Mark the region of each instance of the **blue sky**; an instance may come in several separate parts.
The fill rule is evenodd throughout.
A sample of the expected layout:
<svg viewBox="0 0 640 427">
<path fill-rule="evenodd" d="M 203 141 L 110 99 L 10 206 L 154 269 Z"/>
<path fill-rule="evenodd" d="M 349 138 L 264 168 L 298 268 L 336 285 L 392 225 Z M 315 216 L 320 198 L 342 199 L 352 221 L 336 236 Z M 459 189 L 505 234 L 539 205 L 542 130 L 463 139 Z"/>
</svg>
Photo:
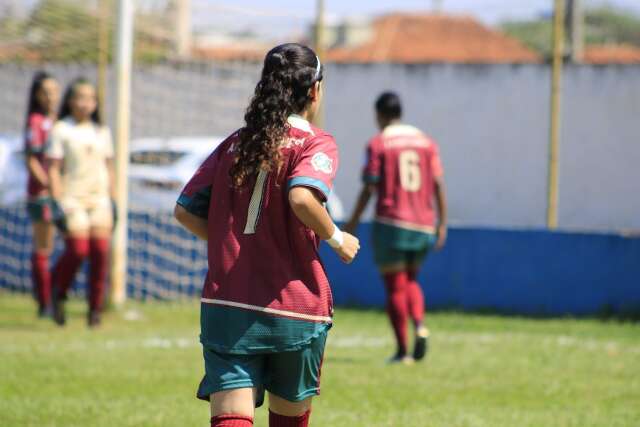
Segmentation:
<svg viewBox="0 0 640 427">
<path fill-rule="evenodd" d="M 252 29 L 262 34 L 272 34 L 278 36 L 291 32 L 302 31 L 314 15 L 316 0 L 235 0 L 231 1 L 201 0 L 192 0 L 194 12 L 194 23 L 197 28 L 211 27 L 234 30 L 245 29 Z M 552 9 L 553 0 L 439 0 L 442 10 L 447 13 L 472 15 L 489 24 L 495 24 L 508 19 L 526 19 L 535 17 Z M 395 10 L 430 11 L 437 1 L 429 0 L 325 0 L 327 16 L 333 19 L 347 17 L 370 16 Z M 640 15 L 640 0 L 583 0 L 587 7 L 597 5 L 606 4 L 627 9 Z"/>
</svg>

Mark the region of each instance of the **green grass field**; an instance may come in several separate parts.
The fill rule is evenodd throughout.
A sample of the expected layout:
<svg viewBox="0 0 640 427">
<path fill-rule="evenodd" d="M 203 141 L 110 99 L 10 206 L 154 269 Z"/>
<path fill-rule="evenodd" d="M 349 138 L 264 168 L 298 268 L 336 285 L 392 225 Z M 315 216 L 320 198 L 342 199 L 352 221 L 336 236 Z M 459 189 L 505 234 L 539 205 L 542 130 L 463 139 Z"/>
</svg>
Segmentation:
<svg viewBox="0 0 640 427">
<path fill-rule="evenodd" d="M 394 351 L 389 329 L 383 312 L 338 309 L 323 368 L 323 395 L 315 401 L 311 425 L 316 427 L 431 426 L 640 426 L 640 324 L 589 320 L 538 320 L 446 313 L 433 314 L 428 317 L 432 333 L 430 353 L 425 363 L 409 366 L 385 366 L 384 361 Z M 0 292 L 0 427 L 26 426 L 208 426 L 208 405 L 193 397 L 202 372 L 198 332 L 198 303 L 130 303 L 124 311 L 107 313 L 102 329 L 90 332 L 85 325 L 83 301 L 69 303 L 69 325 L 61 330 L 48 321 L 34 319 L 34 303 L 28 298 Z M 255 425 L 266 426 L 266 409 L 258 409 Z"/>
</svg>

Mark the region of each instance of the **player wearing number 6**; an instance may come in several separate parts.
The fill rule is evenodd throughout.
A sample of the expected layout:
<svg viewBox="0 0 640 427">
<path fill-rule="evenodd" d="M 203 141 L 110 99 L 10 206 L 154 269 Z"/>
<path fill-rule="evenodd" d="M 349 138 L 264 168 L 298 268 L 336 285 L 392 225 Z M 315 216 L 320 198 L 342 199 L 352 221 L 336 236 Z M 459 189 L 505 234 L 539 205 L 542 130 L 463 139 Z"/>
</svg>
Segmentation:
<svg viewBox="0 0 640 427">
<path fill-rule="evenodd" d="M 442 168 L 437 145 L 419 129 L 401 122 L 402 109 L 399 97 L 392 92 L 381 94 L 375 105 L 377 121 L 381 130 L 368 144 L 366 165 L 363 174 L 364 184 L 352 216 L 345 229 L 353 233 L 368 202 L 373 194 L 378 194 L 373 231 L 373 240 L 375 261 L 384 279 L 387 292 L 387 309 L 397 342 L 397 351 L 390 361 L 407 363 L 424 358 L 428 347 L 428 331 L 424 324 L 424 297 L 420 286 L 416 280 L 420 266 L 430 250 L 443 248 L 447 233 L 447 211 Z M 408 354 L 407 321 L 410 316 L 414 324 L 416 335 L 412 357 Z"/>
<path fill-rule="evenodd" d="M 312 396 L 319 394 L 320 370 L 327 333 L 332 323 L 332 298 L 329 284 L 317 251 L 319 239 L 325 239 L 343 261 L 350 263 L 359 249 L 359 240 L 335 227 L 322 203 L 327 200 L 338 166 L 338 150 L 333 137 L 310 123 L 321 102 L 323 69 L 313 50 L 298 44 L 285 44 L 273 48 L 266 56 L 261 77 L 245 116 L 245 126 L 224 141 L 199 168 L 178 199 L 175 216 L 190 232 L 207 241 L 209 270 L 204 285 L 201 308 L 201 335 L 205 364 L 205 375 L 197 393 L 199 398 L 211 401 L 211 426 L 252 426 L 255 406 L 262 404 L 264 389 L 269 392 L 269 426 L 308 426 Z"/>
</svg>

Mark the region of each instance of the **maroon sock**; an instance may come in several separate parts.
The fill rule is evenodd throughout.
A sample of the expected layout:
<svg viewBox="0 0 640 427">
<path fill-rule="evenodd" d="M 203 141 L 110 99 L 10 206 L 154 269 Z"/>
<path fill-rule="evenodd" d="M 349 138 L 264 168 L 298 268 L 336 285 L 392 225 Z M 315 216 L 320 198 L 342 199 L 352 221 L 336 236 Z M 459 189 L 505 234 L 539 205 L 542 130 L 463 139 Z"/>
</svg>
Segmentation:
<svg viewBox="0 0 640 427">
<path fill-rule="evenodd" d="M 78 269 L 87 255 L 89 250 L 89 243 L 87 238 L 79 238 L 69 237 L 65 239 L 65 250 L 52 271 L 51 281 L 56 291 L 61 297 L 65 297 L 68 290 L 71 286 Z"/>
<path fill-rule="evenodd" d="M 311 410 L 310 409 L 302 415 L 293 417 L 281 415 L 275 413 L 269 410 L 269 427 L 308 427 L 309 423 L 310 415 Z"/>
<path fill-rule="evenodd" d="M 410 315 L 415 325 L 417 326 L 421 325 L 424 319 L 425 311 L 424 295 L 420 285 L 416 280 L 409 279 L 407 287 L 409 310 Z"/>
<path fill-rule="evenodd" d="M 253 418 L 248 416 L 239 415 L 233 414 L 223 414 L 211 418 L 211 427 L 249 427 L 253 426 Z"/>
<path fill-rule="evenodd" d="M 107 275 L 110 242 L 108 238 L 91 238 L 89 255 L 90 261 L 89 283 L 88 296 L 90 311 L 101 311 L 104 299 L 105 283 Z"/>
<path fill-rule="evenodd" d="M 51 299 L 51 282 L 49 268 L 49 256 L 47 252 L 34 251 L 31 258 L 32 264 L 32 274 L 33 284 L 36 290 L 37 299 L 40 307 L 46 307 L 50 305 Z"/>
<path fill-rule="evenodd" d="M 384 277 L 387 291 L 387 310 L 397 342 L 399 355 L 406 355 L 407 351 L 407 321 L 408 319 L 407 276 L 406 272 L 385 273 Z"/>
</svg>

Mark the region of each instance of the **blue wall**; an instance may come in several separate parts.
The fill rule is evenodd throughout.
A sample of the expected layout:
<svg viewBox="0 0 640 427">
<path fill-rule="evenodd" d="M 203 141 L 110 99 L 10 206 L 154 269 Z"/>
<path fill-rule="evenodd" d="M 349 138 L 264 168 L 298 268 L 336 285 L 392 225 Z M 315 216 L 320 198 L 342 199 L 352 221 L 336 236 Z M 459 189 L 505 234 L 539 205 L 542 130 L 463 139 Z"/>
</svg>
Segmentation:
<svg viewBox="0 0 640 427">
<path fill-rule="evenodd" d="M 428 309 L 490 310 L 504 313 L 530 315 L 599 314 L 640 315 L 640 236 L 624 237 L 619 235 L 467 228 L 452 228 L 445 250 L 429 256 L 420 275 L 420 281 L 425 291 Z M 130 212 L 129 242 L 128 295 L 136 299 L 168 299 L 199 296 L 206 268 L 205 245 L 186 233 L 167 214 Z M 385 302 L 384 288 L 373 263 L 370 236 L 371 224 L 364 224 L 359 228 L 362 250 L 352 265 L 343 265 L 325 243 L 321 245 L 322 257 L 330 276 L 336 304 L 383 307 Z M 26 292 L 31 290 L 30 265 L 31 240 L 30 225 L 23 206 L 11 208 L 0 208 L 0 288 Z M 82 274 L 77 278 L 75 289 L 82 293 L 86 281 Z M 57 238 L 58 254 L 62 242 Z"/>
<path fill-rule="evenodd" d="M 441 252 L 431 254 L 424 266 L 420 275 L 428 309 L 492 310 L 497 312 L 532 315 L 640 314 L 640 237 L 629 237 L 607 234 L 591 234 L 539 231 L 521 231 L 466 228 L 450 229 L 447 245 Z M 348 266 L 341 263 L 325 244 L 322 249 L 323 260 L 329 272 L 336 304 L 371 306 L 383 306 L 385 298 L 383 284 L 373 264 L 369 224 L 364 224 L 358 229 L 362 248 L 356 261 Z"/>
</svg>

